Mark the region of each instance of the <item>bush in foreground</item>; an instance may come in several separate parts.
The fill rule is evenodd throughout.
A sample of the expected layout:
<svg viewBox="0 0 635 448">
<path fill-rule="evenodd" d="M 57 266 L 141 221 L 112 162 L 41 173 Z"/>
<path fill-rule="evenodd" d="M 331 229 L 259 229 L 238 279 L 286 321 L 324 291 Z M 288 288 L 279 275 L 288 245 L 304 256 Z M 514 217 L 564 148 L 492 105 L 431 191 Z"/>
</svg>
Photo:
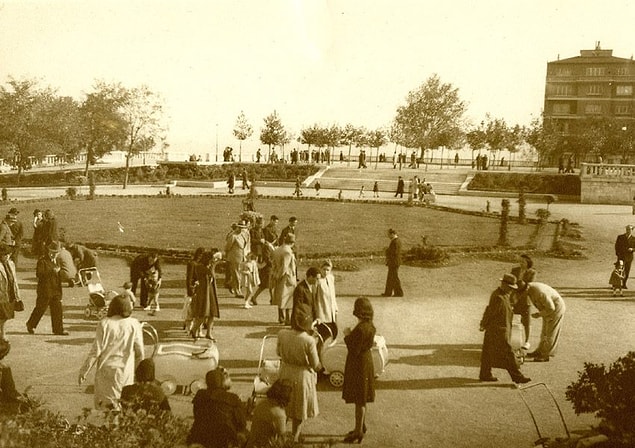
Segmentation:
<svg viewBox="0 0 635 448">
<path fill-rule="evenodd" d="M 611 441 L 610 447 L 635 447 L 635 352 L 629 352 L 626 356 L 618 358 L 608 369 L 604 364 L 585 363 L 583 371 L 579 372 L 578 380 L 567 387 L 565 395 L 572 404 L 576 414 L 593 413 L 602 421 L 600 431 L 606 434 Z"/>
</svg>

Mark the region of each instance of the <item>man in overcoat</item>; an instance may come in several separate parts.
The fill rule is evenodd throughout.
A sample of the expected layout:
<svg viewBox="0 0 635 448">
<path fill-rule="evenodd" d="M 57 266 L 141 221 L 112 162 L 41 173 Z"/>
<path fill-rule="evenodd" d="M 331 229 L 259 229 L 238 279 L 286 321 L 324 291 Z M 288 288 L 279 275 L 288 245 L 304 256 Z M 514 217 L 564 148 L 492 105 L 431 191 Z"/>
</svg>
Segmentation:
<svg viewBox="0 0 635 448">
<path fill-rule="evenodd" d="M 629 275 L 633 258 L 633 251 L 635 247 L 635 237 L 633 237 L 632 232 L 633 226 L 628 224 L 625 228 L 625 233 L 618 236 L 615 243 L 615 252 L 618 260 L 622 260 L 624 264 L 624 271 L 623 288 L 627 290 L 627 285 L 626 285 Z"/>
<path fill-rule="evenodd" d="M 486 382 L 493 382 L 498 380 L 493 376 L 491 371 L 493 367 L 506 369 L 510 375 L 513 382 L 523 384 L 532 380 L 524 376 L 520 370 L 519 366 L 510 344 L 511 328 L 513 312 L 510 300 L 511 293 L 517 289 L 517 278 L 511 274 L 505 274 L 501 280 L 500 286 L 491 294 L 488 306 L 486 308 L 480 323 L 480 330 L 485 332 L 482 349 L 479 379 Z"/>
<path fill-rule="evenodd" d="M 306 310 L 311 310 L 311 322 L 313 322 L 317 314 L 317 282 L 320 274 L 318 269 L 315 267 L 311 267 L 307 270 L 305 279 L 296 285 L 293 294 L 293 307 L 291 317 L 291 321 L 293 322 L 298 308 L 302 303 L 307 305 Z"/>
<path fill-rule="evenodd" d="M 162 278 L 162 274 L 161 263 L 157 253 L 152 253 L 140 254 L 131 262 L 130 269 L 130 281 L 132 284 L 132 293 L 136 295 L 136 288 L 138 283 L 141 282 L 139 299 L 141 308 L 145 308 L 148 304 L 148 290 L 145 279 L 149 270 L 153 268 L 157 271 L 159 280 Z"/>
<path fill-rule="evenodd" d="M 62 285 L 60 273 L 60 268 L 56 263 L 55 259 L 60 249 L 59 243 L 55 241 L 49 244 L 47 253 L 39 258 L 36 266 L 37 290 L 36 304 L 26 325 L 27 330 L 29 334 L 34 334 L 34 331 L 47 308 L 49 308 L 51 317 L 52 329 L 53 334 L 65 336 L 69 334 L 63 327 L 62 292 Z"/>
<path fill-rule="evenodd" d="M 401 243 L 395 230 L 390 228 L 388 231 L 388 235 L 391 241 L 386 251 L 386 264 L 388 267 L 388 271 L 385 289 L 383 296 L 389 297 L 393 295 L 397 297 L 403 297 L 403 292 L 398 274 L 399 267 L 401 263 Z"/>
</svg>

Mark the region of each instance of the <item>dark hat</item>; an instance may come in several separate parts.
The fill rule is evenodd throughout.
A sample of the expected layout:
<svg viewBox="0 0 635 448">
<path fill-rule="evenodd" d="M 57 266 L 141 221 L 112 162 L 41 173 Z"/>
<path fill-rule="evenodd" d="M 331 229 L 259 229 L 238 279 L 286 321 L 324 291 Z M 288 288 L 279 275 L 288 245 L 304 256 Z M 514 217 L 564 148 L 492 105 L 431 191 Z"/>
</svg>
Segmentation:
<svg viewBox="0 0 635 448">
<path fill-rule="evenodd" d="M 8 212 L 8 214 L 12 215 L 16 215 L 20 213 L 18 209 L 14 207 L 12 207 Z"/>
<path fill-rule="evenodd" d="M 231 385 L 231 380 L 228 371 L 224 367 L 218 366 L 216 369 L 208 371 L 205 379 L 208 390 L 217 389 L 229 389 Z"/>
<path fill-rule="evenodd" d="M 512 274 L 504 274 L 503 278 L 500 279 L 501 282 L 505 284 L 512 289 L 518 289 L 517 282 L 517 277 Z"/>
<path fill-rule="evenodd" d="M 363 320 L 372 320 L 374 315 L 373 307 L 370 301 L 365 297 L 360 297 L 355 300 L 354 306 L 353 315 Z"/>
<path fill-rule="evenodd" d="M 61 248 L 60 245 L 60 243 L 56 241 L 51 241 L 47 247 L 48 252 L 49 251 L 52 251 L 59 252 Z"/>
<path fill-rule="evenodd" d="M 296 222 L 299 220 L 294 216 L 293 216 L 289 218 L 289 222 L 292 223 L 292 222 Z"/>
<path fill-rule="evenodd" d="M 279 220 L 279 218 L 275 215 L 271 215 L 270 220 Z"/>
</svg>

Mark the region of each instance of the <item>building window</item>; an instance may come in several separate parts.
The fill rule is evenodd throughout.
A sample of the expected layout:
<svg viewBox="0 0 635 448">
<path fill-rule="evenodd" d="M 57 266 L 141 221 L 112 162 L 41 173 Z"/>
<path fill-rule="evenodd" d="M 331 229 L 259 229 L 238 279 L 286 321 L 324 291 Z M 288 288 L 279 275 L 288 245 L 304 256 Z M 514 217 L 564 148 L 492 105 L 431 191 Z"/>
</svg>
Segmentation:
<svg viewBox="0 0 635 448">
<path fill-rule="evenodd" d="M 628 76 L 629 74 L 629 68 L 627 67 L 619 67 L 617 70 L 617 75 L 620 76 Z"/>
<path fill-rule="evenodd" d="M 571 73 L 571 68 L 567 67 L 560 67 L 556 69 L 556 76 L 571 76 L 572 72 Z"/>
<path fill-rule="evenodd" d="M 633 90 L 633 89 L 632 85 L 618 85 L 616 88 L 616 95 L 623 96 L 632 96 Z"/>
<path fill-rule="evenodd" d="M 593 85 L 589 85 L 587 91 L 588 95 L 601 95 L 602 93 L 602 86 L 597 84 Z"/>
<path fill-rule="evenodd" d="M 567 84 L 559 84 L 555 85 L 555 95 L 558 96 L 571 96 L 573 90 L 571 85 Z"/>
<path fill-rule="evenodd" d="M 630 113 L 630 106 L 628 105 L 616 105 L 615 108 L 615 114 L 618 115 L 625 115 Z"/>
<path fill-rule="evenodd" d="M 570 104 L 566 103 L 557 103 L 553 105 L 553 113 L 556 114 L 560 115 L 565 114 L 569 114 L 570 112 Z"/>
<path fill-rule="evenodd" d="M 588 104 L 586 105 L 585 106 L 585 114 L 601 114 L 602 110 L 601 105 L 597 104 Z"/>
<path fill-rule="evenodd" d="M 606 72 L 606 68 L 604 67 L 587 67 L 586 70 L 586 75 L 589 76 L 605 76 Z"/>
</svg>

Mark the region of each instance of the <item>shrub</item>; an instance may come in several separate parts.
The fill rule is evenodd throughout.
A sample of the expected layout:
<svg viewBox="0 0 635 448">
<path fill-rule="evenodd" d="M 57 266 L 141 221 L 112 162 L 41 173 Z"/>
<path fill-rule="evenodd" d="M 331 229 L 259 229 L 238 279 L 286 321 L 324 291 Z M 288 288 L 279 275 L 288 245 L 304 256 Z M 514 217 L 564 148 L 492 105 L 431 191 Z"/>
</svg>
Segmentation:
<svg viewBox="0 0 635 448">
<path fill-rule="evenodd" d="M 2 197 L 2 201 L 4 202 L 8 201 L 8 190 L 6 188 L 2 188 L 1 193 Z"/>
<path fill-rule="evenodd" d="M 83 415 L 77 418 L 75 423 L 71 423 L 59 413 L 55 413 L 41 406 L 37 406 L 26 412 L 14 415 L 0 415 L 0 448 L 21 447 L 62 448 L 107 448 L 118 447 L 131 448 L 135 447 L 170 448 L 177 446 L 184 446 L 190 425 L 186 420 L 168 413 L 148 413 L 144 410 L 135 411 L 129 410 L 121 412 L 115 411 L 96 412 L 86 409 Z"/>
<path fill-rule="evenodd" d="M 603 422 L 603 431 L 613 440 L 621 445 L 610 445 L 615 447 L 619 446 L 630 447 L 635 446 L 635 352 L 631 351 L 623 357 L 618 358 L 607 370 L 604 364 L 584 363 L 584 370 L 579 373 L 578 380 L 567 387 L 565 394 L 568 401 L 572 402 L 575 414 L 592 413 Z"/>
<path fill-rule="evenodd" d="M 66 196 L 71 200 L 75 200 L 77 196 L 77 188 L 75 187 L 68 187 L 66 190 Z"/>
<path fill-rule="evenodd" d="M 581 191 L 581 184 L 579 176 L 566 176 L 550 173 L 519 173 L 510 172 L 506 173 L 498 172 L 477 172 L 468 186 L 468 190 L 504 191 L 515 192 L 524 191 L 525 193 L 540 194 L 549 194 L 579 196 Z"/>
<path fill-rule="evenodd" d="M 508 229 L 508 224 L 510 207 L 510 203 L 508 199 L 502 199 L 501 204 L 501 217 L 499 231 L 499 238 L 497 244 L 500 246 L 509 246 Z"/>
<path fill-rule="evenodd" d="M 421 244 L 415 246 L 409 249 L 406 253 L 405 259 L 412 262 L 426 262 L 435 264 L 439 264 L 448 259 L 449 255 L 445 249 L 428 244 L 427 237 L 423 236 L 422 239 Z"/>
<path fill-rule="evenodd" d="M 541 222 L 546 222 L 550 216 L 551 214 L 549 210 L 544 208 L 540 208 L 535 211 L 535 214 Z"/>
</svg>

